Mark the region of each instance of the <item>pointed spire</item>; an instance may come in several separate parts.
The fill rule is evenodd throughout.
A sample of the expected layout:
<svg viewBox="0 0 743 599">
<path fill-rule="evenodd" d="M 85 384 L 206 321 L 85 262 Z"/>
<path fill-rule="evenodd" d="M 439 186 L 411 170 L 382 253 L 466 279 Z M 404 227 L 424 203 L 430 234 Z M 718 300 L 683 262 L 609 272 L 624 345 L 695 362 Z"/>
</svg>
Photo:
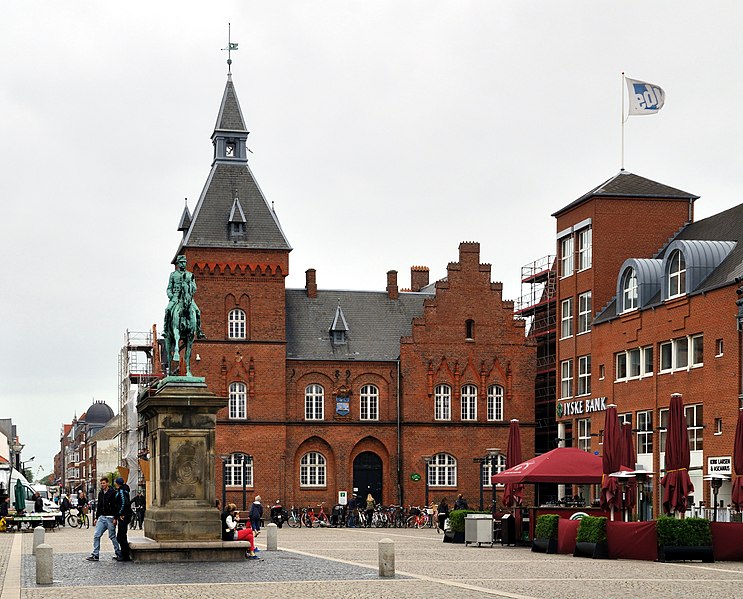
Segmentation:
<svg viewBox="0 0 743 599">
<path fill-rule="evenodd" d="M 338 331 L 347 332 L 349 328 L 341 307 L 339 298 L 338 304 L 333 322 L 331 326 L 330 331 L 334 332 Z"/>
<path fill-rule="evenodd" d="M 247 134 L 247 130 L 240 106 L 231 77 L 229 75 L 223 95 L 215 127 L 215 132 L 222 131 L 242 132 Z"/>
<path fill-rule="evenodd" d="M 188 230 L 191 224 L 192 220 L 191 214 L 188 208 L 187 202 L 187 198 L 185 198 L 185 206 L 178 227 L 178 231 L 181 231 L 185 234 Z"/>
</svg>

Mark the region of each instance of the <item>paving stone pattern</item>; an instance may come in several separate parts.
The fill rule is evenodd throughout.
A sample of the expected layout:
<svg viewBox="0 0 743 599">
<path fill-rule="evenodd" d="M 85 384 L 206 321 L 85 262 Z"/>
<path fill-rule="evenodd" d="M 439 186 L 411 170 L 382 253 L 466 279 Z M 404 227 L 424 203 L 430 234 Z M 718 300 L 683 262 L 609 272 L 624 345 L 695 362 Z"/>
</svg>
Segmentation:
<svg viewBox="0 0 743 599">
<path fill-rule="evenodd" d="M 0 590 L 2 587 L 2 581 L 4 581 L 14 537 L 9 533 L 2 533 L 0 536 Z"/>
</svg>

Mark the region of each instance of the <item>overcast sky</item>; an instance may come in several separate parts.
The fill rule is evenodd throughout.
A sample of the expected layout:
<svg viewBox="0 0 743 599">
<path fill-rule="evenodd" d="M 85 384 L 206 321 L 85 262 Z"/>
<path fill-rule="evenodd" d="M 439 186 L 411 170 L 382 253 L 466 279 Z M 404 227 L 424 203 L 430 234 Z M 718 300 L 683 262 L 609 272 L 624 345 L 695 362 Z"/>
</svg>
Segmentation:
<svg viewBox="0 0 743 599">
<path fill-rule="evenodd" d="M 480 241 L 481 261 L 491 263 L 493 280 L 503 281 L 505 297 L 520 296 L 520 266 L 554 251 L 555 211 L 620 171 L 621 73 L 662 86 L 667 103 L 657 116 L 631 117 L 626 126 L 626 170 L 701 196 L 696 205 L 697 220 L 742 202 L 742 2 L 463 1 L 140 1 L 0 1 L 0 241 L 4 268 L 0 296 L 0 417 L 12 417 L 26 446 L 23 457 L 50 472 L 62 424 L 83 413 L 95 397 L 118 409 L 118 354 L 126 332 L 161 327 L 168 273 L 181 235 L 176 230 L 186 196 L 193 209 L 209 172 L 212 156 L 211 137 L 226 79 L 227 22 L 240 49 L 233 56 L 233 78 L 249 131 L 250 165 L 292 245 L 288 287 L 304 287 L 304 270 L 315 267 L 320 289 L 385 289 L 387 270 L 398 269 L 400 287 L 408 287 L 410 265 L 430 266 L 432 280 L 445 276 L 446 263 L 456 260 L 459 241 Z"/>
</svg>

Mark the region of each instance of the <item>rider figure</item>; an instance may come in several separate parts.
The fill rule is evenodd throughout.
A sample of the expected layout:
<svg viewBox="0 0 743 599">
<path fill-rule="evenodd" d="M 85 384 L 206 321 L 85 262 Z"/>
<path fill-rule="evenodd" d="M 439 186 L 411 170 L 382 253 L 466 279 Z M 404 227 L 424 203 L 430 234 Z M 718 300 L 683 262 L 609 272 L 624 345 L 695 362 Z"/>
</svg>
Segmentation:
<svg viewBox="0 0 743 599">
<path fill-rule="evenodd" d="M 206 338 L 201 326 L 201 316 L 200 311 L 193 297 L 197 289 L 195 280 L 192 273 L 186 270 L 187 259 L 185 255 L 179 255 L 176 260 L 177 269 L 170 274 L 167 290 L 167 294 L 170 300 L 165 312 L 165 331 L 169 331 L 173 327 L 177 328 L 180 324 L 181 310 L 180 297 L 185 294 L 187 298 L 190 298 L 190 303 L 195 313 L 196 318 L 197 338 Z"/>
</svg>

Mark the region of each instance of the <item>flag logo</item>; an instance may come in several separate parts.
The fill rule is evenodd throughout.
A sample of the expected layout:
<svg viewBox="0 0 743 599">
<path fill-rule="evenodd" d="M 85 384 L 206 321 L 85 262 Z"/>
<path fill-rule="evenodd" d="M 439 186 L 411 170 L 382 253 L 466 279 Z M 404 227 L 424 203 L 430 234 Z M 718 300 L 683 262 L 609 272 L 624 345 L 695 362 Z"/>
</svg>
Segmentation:
<svg viewBox="0 0 743 599">
<path fill-rule="evenodd" d="M 629 109 L 628 116 L 635 115 L 643 115 L 656 114 L 663 107 L 665 100 L 665 93 L 662 88 L 654 84 L 628 78 L 626 78 L 629 100 Z"/>
</svg>

